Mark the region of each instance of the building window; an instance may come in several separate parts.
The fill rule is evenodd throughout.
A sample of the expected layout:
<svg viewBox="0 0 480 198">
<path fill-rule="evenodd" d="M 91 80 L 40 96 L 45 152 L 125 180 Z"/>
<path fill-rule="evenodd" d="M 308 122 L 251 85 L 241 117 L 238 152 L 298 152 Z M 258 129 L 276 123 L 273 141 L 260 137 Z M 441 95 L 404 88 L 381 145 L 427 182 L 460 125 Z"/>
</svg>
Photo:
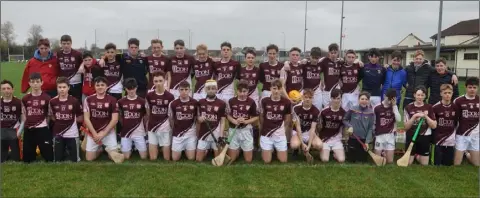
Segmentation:
<svg viewBox="0 0 480 198">
<path fill-rule="evenodd" d="M 450 60 L 454 61 L 455 59 L 455 54 L 453 54 L 450 56 Z"/>
<path fill-rule="evenodd" d="M 478 60 L 478 53 L 465 53 L 464 56 L 464 60 Z"/>
</svg>

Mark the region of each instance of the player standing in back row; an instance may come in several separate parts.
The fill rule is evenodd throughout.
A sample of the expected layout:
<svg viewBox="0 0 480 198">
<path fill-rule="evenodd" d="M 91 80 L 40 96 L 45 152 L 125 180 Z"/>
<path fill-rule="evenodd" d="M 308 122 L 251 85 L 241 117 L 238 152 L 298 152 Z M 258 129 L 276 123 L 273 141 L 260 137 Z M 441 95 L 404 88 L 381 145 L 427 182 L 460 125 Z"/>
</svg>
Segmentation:
<svg viewBox="0 0 480 198">
<path fill-rule="evenodd" d="M 284 66 L 281 70 L 280 73 L 280 78 L 283 84 L 282 94 L 285 98 L 289 98 L 289 93 L 294 90 L 298 91 L 301 93 L 303 89 L 303 76 L 302 71 L 303 73 L 302 67 L 300 64 L 300 55 L 301 51 L 298 47 L 293 47 L 289 52 L 289 61 L 285 61 Z"/>
<path fill-rule="evenodd" d="M 167 74 L 167 82 L 168 80 L 167 87 L 169 88 L 169 92 L 173 94 L 176 100 L 180 96 L 180 84 L 184 81 L 191 85 L 191 79 L 190 75 L 192 70 L 194 66 L 195 60 L 192 56 L 185 54 L 185 44 L 183 40 L 176 40 L 174 43 L 175 52 L 174 56 L 170 58 L 171 62 L 171 66 L 166 68 Z M 188 94 L 191 95 L 191 93 Z"/>
<path fill-rule="evenodd" d="M 149 82 L 148 89 L 149 87 L 149 92 L 155 90 L 155 86 L 153 82 L 153 78 L 154 78 L 153 74 L 158 71 L 166 72 L 167 68 L 171 68 L 171 60 L 167 56 L 162 53 L 163 49 L 163 43 L 160 39 L 156 39 L 151 40 L 152 55 L 148 56 L 147 59 L 149 67 Z M 166 86 L 168 82 L 166 78 L 165 82 L 165 86 Z"/>
<path fill-rule="evenodd" d="M 222 100 L 227 103 L 229 99 L 234 97 L 234 80 L 237 79 L 241 69 L 240 63 L 231 59 L 232 55 L 232 45 L 228 42 L 223 42 L 221 45 L 222 55 L 222 59 L 214 64 L 214 70 L 218 86 L 218 90 L 217 94 L 218 98 Z"/>
<path fill-rule="evenodd" d="M 341 89 L 343 94 L 342 101 L 342 108 L 347 112 L 354 106 L 358 105 L 358 101 L 359 97 L 360 89 L 358 85 L 362 78 L 359 71 L 360 69 L 360 65 L 354 62 L 356 58 L 355 51 L 349 49 L 346 53 L 346 61 L 342 66 L 340 70 L 341 80 Z"/>
<path fill-rule="evenodd" d="M 461 96 L 454 100 L 454 104 L 458 107 L 459 122 L 456 133 L 455 157 L 454 164 L 456 165 L 460 165 L 463 159 L 463 154 L 467 151 L 466 157 L 473 165 L 478 166 L 480 165 L 479 146 L 480 142 L 479 133 L 479 116 L 480 112 L 479 105 L 480 107 L 478 93 L 479 79 L 476 77 L 471 77 L 466 80 L 465 84 L 466 90 L 466 95 Z"/>
<path fill-rule="evenodd" d="M 303 65 L 302 64 L 303 74 L 303 88 L 306 89 L 310 89 L 314 91 L 313 101 L 313 105 L 318 109 L 321 110 L 323 105 L 322 92 L 320 82 L 321 84 L 321 76 L 320 76 L 323 71 L 319 62 L 319 60 L 321 56 L 321 49 L 318 47 L 313 47 L 311 50 L 310 55 L 311 59 Z"/>
<path fill-rule="evenodd" d="M 259 99 L 259 95 L 257 86 L 259 81 L 260 76 L 258 67 L 255 67 L 254 63 L 256 56 L 255 51 L 254 51 L 250 49 L 246 51 L 245 55 L 245 59 L 246 67 L 242 67 L 240 71 L 239 80 L 245 80 L 248 84 L 248 97 L 249 97 L 254 100 L 258 108 Z"/>
<path fill-rule="evenodd" d="M 268 97 L 271 95 L 270 86 L 271 88 L 271 83 L 275 80 L 280 78 L 280 71 L 283 67 L 283 63 L 278 62 L 277 58 L 277 54 L 279 50 L 277 46 L 273 44 L 269 44 L 266 49 L 268 54 L 268 62 L 264 62 L 259 65 L 259 68 L 260 76 L 259 80 L 262 84 L 262 93 L 261 98 Z"/>
<path fill-rule="evenodd" d="M 381 103 L 381 87 L 385 81 L 386 71 L 385 67 L 379 64 L 378 65 L 379 58 L 381 54 L 377 48 L 373 48 L 369 50 L 368 55 L 369 63 L 364 66 L 360 71 L 363 80 L 362 83 L 362 91 L 366 91 L 372 95 L 370 101 L 372 107 L 376 106 Z"/>
<path fill-rule="evenodd" d="M 330 94 L 333 89 L 339 89 L 340 87 L 339 83 L 340 81 L 340 70 L 341 66 L 337 61 L 339 47 L 335 42 L 334 44 L 330 44 L 328 47 L 328 56 L 320 60 L 320 64 L 324 75 L 323 83 L 322 83 L 324 86 L 322 90 L 323 106 L 325 107 L 329 105 L 330 101 Z"/>
<path fill-rule="evenodd" d="M 197 100 L 203 99 L 206 97 L 205 86 L 206 81 L 210 79 L 213 79 L 213 76 L 214 72 L 213 67 L 215 63 L 208 55 L 208 49 L 206 45 L 202 44 L 197 46 L 196 51 L 197 49 L 196 54 L 197 54 L 198 60 L 195 61 L 194 68 L 193 67 L 194 73 L 192 73 L 192 74 L 196 81 L 195 86 L 193 90 L 193 98 Z"/>
<path fill-rule="evenodd" d="M 78 100 L 82 100 L 82 76 L 80 72 L 78 72 L 83 60 L 82 53 L 73 49 L 72 48 L 72 39 L 70 35 L 63 35 L 60 39 L 62 50 L 56 53 L 57 58 L 57 62 L 59 69 L 59 77 L 68 77 L 70 86 L 69 92 L 69 96 L 70 94 Z"/>
</svg>

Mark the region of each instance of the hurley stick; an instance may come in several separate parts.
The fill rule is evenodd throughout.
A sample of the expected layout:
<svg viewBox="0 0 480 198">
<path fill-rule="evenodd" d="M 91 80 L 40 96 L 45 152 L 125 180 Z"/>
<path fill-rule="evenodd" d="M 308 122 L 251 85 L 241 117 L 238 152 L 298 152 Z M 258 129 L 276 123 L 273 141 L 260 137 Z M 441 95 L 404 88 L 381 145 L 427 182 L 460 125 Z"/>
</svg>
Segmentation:
<svg viewBox="0 0 480 198">
<path fill-rule="evenodd" d="M 377 166 L 384 166 L 386 162 L 386 159 L 384 157 L 380 156 L 379 156 L 375 154 L 369 149 L 368 150 L 364 142 L 361 141 L 358 136 L 352 133 L 352 134 L 356 139 L 362 146 L 364 149 L 370 156 L 374 162 Z"/>
<path fill-rule="evenodd" d="M 410 143 L 408 148 L 404 155 L 398 160 L 397 161 L 397 165 L 399 166 L 406 167 L 409 165 L 410 155 L 417 136 L 422 124 L 423 124 L 424 120 L 423 116 L 420 120 L 413 137 L 411 142 Z"/>
<path fill-rule="evenodd" d="M 221 166 L 225 163 L 224 162 L 228 148 L 230 142 L 235 133 L 238 126 L 238 124 L 233 131 L 231 135 L 230 133 L 226 144 L 223 148 L 221 152 L 218 156 L 213 159 L 212 160 L 212 164 L 215 166 Z"/>
</svg>

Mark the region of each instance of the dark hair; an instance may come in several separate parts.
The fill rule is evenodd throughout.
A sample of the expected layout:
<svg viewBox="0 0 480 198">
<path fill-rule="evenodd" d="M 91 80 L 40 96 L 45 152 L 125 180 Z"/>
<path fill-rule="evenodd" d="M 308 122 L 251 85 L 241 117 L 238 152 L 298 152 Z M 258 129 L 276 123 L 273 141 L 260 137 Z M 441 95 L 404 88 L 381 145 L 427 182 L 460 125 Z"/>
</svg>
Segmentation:
<svg viewBox="0 0 480 198">
<path fill-rule="evenodd" d="M 335 51 L 339 51 L 339 47 L 338 44 L 334 43 L 333 43 L 329 45 L 328 48 L 329 52 Z"/>
<path fill-rule="evenodd" d="M 442 57 L 441 57 L 435 61 L 435 64 L 444 63 L 442 64 L 446 65 L 446 60 Z"/>
<path fill-rule="evenodd" d="M 99 76 L 95 78 L 94 81 L 95 84 L 99 83 L 103 83 L 108 84 L 108 81 L 106 77 L 102 76 Z"/>
<path fill-rule="evenodd" d="M 126 80 L 125 78 L 123 85 L 126 88 L 124 89 L 130 90 L 138 87 L 138 86 L 137 82 L 135 78 L 127 78 Z"/>
<path fill-rule="evenodd" d="M 46 45 L 44 46 L 50 47 L 50 41 L 46 38 L 41 38 L 43 39 L 39 39 L 37 43 L 37 47 L 40 47 L 42 45 Z"/>
<path fill-rule="evenodd" d="M 185 47 L 183 46 L 185 46 L 185 42 L 183 40 L 179 39 L 180 40 L 175 40 L 174 43 L 174 47 L 178 45 Z"/>
<path fill-rule="evenodd" d="M 69 85 L 69 79 L 66 77 L 58 77 L 56 81 L 57 86 L 58 85 L 63 83 Z"/>
<path fill-rule="evenodd" d="M 321 57 L 321 49 L 318 47 L 313 47 L 312 49 L 311 47 L 310 57 L 314 57 L 318 58 Z"/>
<path fill-rule="evenodd" d="M 393 52 L 391 56 L 392 56 L 392 59 L 397 58 L 401 60 L 402 60 L 403 56 L 401 52 L 401 51 L 396 50 L 396 51 Z"/>
<path fill-rule="evenodd" d="M 29 75 L 29 80 L 38 80 L 42 81 L 41 74 L 37 72 L 34 72 Z"/>
<path fill-rule="evenodd" d="M 361 91 L 358 97 L 360 99 L 361 96 L 366 96 L 368 100 L 369 98 L 370 100 L 371 94 L 369 92 L 365 91 Z"/>
<path fill-rule="evenodd" d="M 151 45 L 152 44 L 158 43 L 163 46 L 163 42 L 159 39 L 152 39 L 151 41 Z"/>
<path fill-rule="evenodd" d="M 139 46 L 140 42 L 137 38 L 130 38 L 128 41 L 128 47 L 131 47 L 129 46 L 133 44 Z"/>
<path fill-rule="evenodd" d="M 247 51 L 246 49 L 245 56 L 245 58 L 248 54 L 252 54 L 255 58 L 256 56 L 256 52 L 252 49 L 248 49 Z"/>
<path fill-rule="evenodd" d="M 347 50 L 345 55 L 352 54 L 356 56 L 356 54 L 354 50 L 352 49 L 348 49 L 350 50 Z"/>
<path fill-rule="evenodd" d="M 277 52 L 279 51 L 278 45 L 277 47 L 275 44 L 271 44 L 269 45 L 268 45 L 266 49 L 267 51 L 267 52 L 273 49 L 274 50 Z"/>
<path fill-rule="evenodd" d="M 415 87 L 414 92 L 412 93 L 416 94 L 416 92 L 420 90 L 425 94 L 427 94 L 427 90 L 425 86 L 421 85 L 417 85 L 419 86 Z"/>
<path fill-rule="evenodd" d="M 237 90 L 240 91 L 243 89 L 248 89 L 246 90 L 250 89 L 248 87 L 248 82 L 245 80 L 243 79 L 239 81 L 237 85 Z"/>
<path fill-rule="evenodd" d="M 152 73 L 153 78 L 154 77 L 158 77 L 160 76 L 164 78 L 165 78 L 165 72 L 164 72 L 161 70 L 157 71 L 156 71 Z"/>
<path fill-rule="evenodd" d="M 116 50 L 116 45 L 112 43 L 107 43 L 104 48 L 106 50 L 112 49 Z"/>
<path fill-rule="evenodd" d="M 374 56 L 379 57 L 381 55 L 379 49 L 377 48 L 371 48 L 370 50 L 369 48 L 368 55 L 369 57 L 373 57 Z"/>
<path fill-rule="evenodd" d="M 289 52 L 297 51 L 297 52 L 301 53 L 301 50 L 297 47 L 292 47 Z"/>
<path fill-rule="evenodd" d="M 467 85 L 478 86 L 479 84 L 479 78 L 477 77 L 468 77 L 465 82 L 465 87 L 469 86 Z"/>
<path fill-rule="evenodd" d="M 182 81 L 179 85 L 179 88 L 190 88 L 190 84 L 186 81 Z"/>
<path fill-rule="evenodd" d="M 342 91 L 339 89 L 333 89 L 331 92 L 330 97 L 332 98 L 336 98 L 340 96 L 342 96 Z"/>
<path fill-rule="evenodd" d="M 397 97 L 397 94 L 395 89 L 393 88 L 391 88 L 387 90 L 385 94 L 388 99 L 390 100 Z"/>
<path fill-rule="evenodd" d="M 2 80 L 0 83 L 0 85 L 8 84 L 13 88 L 14 87 L 12 82 L 8 80 Z"/>
<path fill-rule="evenodd" d="M 222 44 L 221 42 L 221 48 L 226 47 L 230 47 L 228 48 L 232 49 L 232 47 L 231 43 L 227 42 L 223 42 Z"/>
<path fill-rule="evenodd" d="M 68 41 L 72 42 L 72 39 L 70 35 L 63 35 L 62 37 L 61 35 L 60 41 L 63 42 L 68 42 Z"/>
<path fill-rule="evenodd" d="M 280 89 L 284 86 L 283 85 L 280 79 L 275 79 L 275 80 L 271 82 L 271 87 L 275 86 L 279 89 Z"/>
<path fill-rule="evenodd" d="M 308 88 L 306 89 L 304 89 L 303 94 L 303 96 L 308 96 L 313 97 L 314 95 L 314 91 L 312 89 Z"/>
<path fill-rule="evenodd" d="M 89 51 L 84 51 L 82 57 L 83 59 L 88 58 L 88 57 L 93 58 L 93 56 L 91 52 Z"/>
</svg>

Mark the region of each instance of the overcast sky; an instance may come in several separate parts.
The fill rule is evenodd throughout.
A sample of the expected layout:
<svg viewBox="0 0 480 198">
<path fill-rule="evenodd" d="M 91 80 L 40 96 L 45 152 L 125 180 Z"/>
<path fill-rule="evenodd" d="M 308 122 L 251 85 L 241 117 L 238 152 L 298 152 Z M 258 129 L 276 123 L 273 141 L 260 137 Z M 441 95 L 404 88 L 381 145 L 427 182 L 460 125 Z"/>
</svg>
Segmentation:
<svg viewBox="0 0 480 198">
<path fill-rule="evenodd" d="M 102 47 L 108 42 L 114 42 L 120 47 L 126 47 L 127 37 L 135 37 L 141 40 L 140 48 L 147 48 L 151 39 L 159 35 L 167 49 L 172 49 L 174 39 L 184 39 L 188 48 L 189 28 L 192 33 L 191 44 L 192 48 L 201 43 L 206 44 L 211 49 L 219 49 L 221 41 L 230 41 L 234 47 L 253 46 L 258 49 L 270 43 L 277 44 L 280 48 L 284 48 L 284 31 L 286 39 L 286 49 L 296 46 L 303 49 L 304 31 L 305 2 L 297 1 L 237 2 L 83 2 L 9 2 L 1 1 L 1 22 L 10 21 L 14 24 L 18 44 L 26 41 L 28 28 L 33 24 L 41 25 L 44 31 L 43 36 L 49 38 L 58 38 L 65 33 L 73 36 L 73 46 L 76 48 L 84 46 L 86 40 L 88 48 L 95 40 L 95 28 L 98 47 Z M 345 2 L 344 10 L 345 48 L 361 49 L 372 47 L 386 47 L 396 44 L 411 32 L 426 41 L 432 41 L 428 38 L 437 32 L 439 2 L 407 2 Z M 308 2 L 307 27 L 307 49 L 316 46 L 325 48 L 332 42 L 340 42 L 340 28 L 341 1 L 329 2 Z M 445 1 L 444 5 L 442 30 L 460 21 L 479 18 L 479 1 L 461 2 Z"/>
</svg>

